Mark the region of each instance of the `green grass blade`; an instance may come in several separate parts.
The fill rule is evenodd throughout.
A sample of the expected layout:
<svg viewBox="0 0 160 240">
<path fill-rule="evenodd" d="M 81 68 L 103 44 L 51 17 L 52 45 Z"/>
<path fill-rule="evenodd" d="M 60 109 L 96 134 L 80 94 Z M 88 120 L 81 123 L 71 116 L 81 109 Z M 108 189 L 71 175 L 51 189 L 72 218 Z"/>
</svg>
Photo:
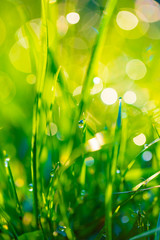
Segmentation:
<svg viewBox="0 0 160 240">
<path fill-rule="evenodd" d="M 140 234 L 129 239 L 131 240 L 135 240 L 150 236 L 151 235 L 156 234 L 154 233 L 160 232 L 160 227 L 156 228 L 155 228 Z"/>
<path fill-rule="evenodd" d="M 121 139 L 121 129 L 122 125 L 121 120 L 121 110 L 122 106 L 121 103 L 121 99 L 119 99 L 119 108 L 118 112 L 117 123 L 115 131 L 115 135 L 113 144 L 114 144 L 112 152 L 112 156 L 108 162 L 107 165 L 107 170 L 106 174 L 107 178 L 106 182 L 105 201 L 105 219 L 106 233 L 107 239 L 111 240 L 112 238 L 112 198 L 113 188 L 115 180 L 115 177 L 117 162 L 119 154 L 119 151 Z"/>
<path fill-rule="evenodd" d="M 5 220 L 9 227 L 9 228 L 11 231 L 15 239 L 16 240 L 20 239 L 18 237 L 18 235 L 14 227 L 8 214 L 0 207 L 0 214 Z"/>
<path fill-rule="evenodd" d="M 155 240 L 159 240 L 160 239 L 160 235 L 159 231 L 155 233 Z M 160 215 L 159 213 L 157 224 L 157 228 L 160 228 Z"/>
<path fill-rule="evenodd" d="M 105 7 L 100 25 L 99 30 L 95 44 L 93 48 L 90 60 L 87 71 L 85 77 L 82 92 L 82 98 L 80 104 L 80 116 L 83 111 L 84 106 L 86 107 L 87 100 L 89 95 L 90 95 L 90 91 L 89 93 L 91 87 L 93 74 L 95 70 L 101 54 L 104 44 L 106 38 L 106 34 L 108 30 L 110 21 L 116 5 L 117 1 L 118 0 L 108 0 Z"/>
</svg>

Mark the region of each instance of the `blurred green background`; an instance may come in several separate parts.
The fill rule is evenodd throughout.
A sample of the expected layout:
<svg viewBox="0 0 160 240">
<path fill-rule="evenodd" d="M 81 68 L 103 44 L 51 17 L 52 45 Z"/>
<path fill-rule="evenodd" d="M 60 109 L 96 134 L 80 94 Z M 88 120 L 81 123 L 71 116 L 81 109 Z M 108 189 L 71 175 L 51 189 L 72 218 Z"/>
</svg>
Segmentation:
<svg viewBox="0 0 160 240">
<path fill-rule="evenodd" d="M 77 239 L 93 239 L 104 223 L 103 215 L 105 181 L 106 181 L 104 150 L 106 146 L 114 143 L 113 134 L 117 117 L 118 105 L 118 98 L 122 96 L 122 140 L 123 144 L 117 164 L 116 191 L 128 191 L 159 169 L 160 163 L 160 147 L 159 143 L 160 119 L 160 100 L 159 96 L 160 82 L 160 74 L 159 70 L 160 60 L 159 54 L 160 50 L 160 6 L 158 1 L 148 0 L 129 0 L 117 1 L 106 35 L 105 43 L 101 48 L 101 55 L 94 70 L 92 83 L 87 108 L 85 113 L 87 152 L 85 157 L 90 165 L 86 165 L 85 190 L 91 198 L 83 205 L 77 196 L 74 190 L 80 191 L 83 184 L 83 164 L 82 160 L 83 156 L 79 157 L 80 161 L 74 165 L 75 176 L 71 174 L 73 169 L 68 170 L 63 180 L 66 205 L 74 204 L 74 199 L 78 199 L 77 205 L 69 209 L 72 225 L 77 235 Z M 11 159 L 10 163 L 18 195 L 24 211 L 23 222 L 27 232 L 32 230 L 32 198 L 27 186 L 32 183 L 31 174 L 31 161 L 30 161 L 32 130 L 33 109 L 35 98 L 42 41 L 41 36 L 41 0 L 7 0 L 1 1 L 0 16 L 0 131 L 1 171 L 0 178 L 1 184 L 0 205 L 4 206 L 10 215 L 14 214 L 14 205 L 11 201 L 11 196 L 7 189 L 7 179 L 3 162 L 4 150 Z M 99 30 L 99 26 L 106 2 L 102 0 L 76 0 L 56 1 L 50 0 L 48 7 L 47 23 L 48 29 L 48 59 L 43 93 L 44 101 L 46 105 L 56 67 L 60 66 L 67 86 L 67 90 L 72 97 L 67 104 L 59 84 L 56 93 L 54 110 L 52 114 L 54 120 L 50 126 L 42 126 L 45 130 L 47 138 L 42 152 L 43 171 L 46 187 L 49 180 L 50 172 L 58 160 L 63 165 L 67 155 L 74 144 L 70 141 L 71 130 L 74 123 L 74 114 L 81 98 L 82 87 L 90 58 Z M 114 239 L 128 239 L 126 227 L 133 232 L 128 234 L 129 237 L 156 226 L 159 213 L 159 205 L 158 201 L 159 193 L 158 187 L 152 191 L 148 191 L 136 196 L 135 201 L 125 206 L 114 220 L 113 233 Z M 123 173 L 130 163 L 150 142 L 149 150 L 142 152 L 138 157 L 133 167 L 122 182 L 121 170 Z M 84 231 L 83 222 L 90 225 L 90 219 L 94 215 L 93 220 L 99 224 L 93 223 L 92 235 Z M 83 141 L 81 135 L 81 125 L 76 132 L 75 143 L 76 148 Z M 123 197 L 119 196 L 113 200 L 113 209 L 122 201 Z M 65 187 L 65 179 L 71 186 L 75 180 L 75 189 Z M 96 134 L 96 142 L 89 142 Z M 93 205 L 94 199 L 97 193 L 98 197 Z M 153 185 L 159 184 L 157 179 Z M 97 211 L 97 218 L 93 212 Z M 76 210 L 80 215 L 76 215 Z"/>
</svg>

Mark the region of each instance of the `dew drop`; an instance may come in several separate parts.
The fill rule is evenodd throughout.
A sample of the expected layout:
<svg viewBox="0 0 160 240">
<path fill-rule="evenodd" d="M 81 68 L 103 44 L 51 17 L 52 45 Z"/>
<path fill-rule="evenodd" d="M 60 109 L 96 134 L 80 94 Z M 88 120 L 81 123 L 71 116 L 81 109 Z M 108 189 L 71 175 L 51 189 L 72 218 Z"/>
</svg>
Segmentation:
<svg viewBox="0 0 160 240">
<path fill-rule="evenodd" d="M 5 161 L 5 167 L 8 167 L 8 161 Z"/>
<path fill-rule="evenodd" d="M 85 190 L 82 190 L 81 193 L 81 195 L 85 195 Z"/>
<path fill-rule="evenodd" d="M 50 173 L 50 177 L 54 177 L 54 175 L 55 169 L 52 169 Z"/>
<path fill-rule="evenodd" d="M 144 144 L 144 149 L 148 148 L 148 144 Z"/>
<path fill-rule="evenodd" d="M 32 192 L 33 190 L 33 184 L 31 184 L 33 183 L 29 184 L 28 188 L 29 186 L 29 191 Z"/>
<path fill-rule="evenodd" d="M 64 231 L 66 227 L 64 226 L 59 226 L 59 230 L 62 231 Z"/>
<path fill-rule="evenodd" d="M 8 157 L 4 160 L 8 162 L 10 161 L 10 158 Z"/>
<path fill-rule="evenodd" d="M 56 231 L 64 237 L 66 237 L 66 233 L 65 232 L 66 226 L 63 226 L 59 225 L 58 227 L 58 231 Z"/>
<path fill-rule="evenodd" d="M 84 121 L 82 120 L 81 119 L 78 123 L 79 128 L 83 128 L 84 126 Z"/>
</svg>

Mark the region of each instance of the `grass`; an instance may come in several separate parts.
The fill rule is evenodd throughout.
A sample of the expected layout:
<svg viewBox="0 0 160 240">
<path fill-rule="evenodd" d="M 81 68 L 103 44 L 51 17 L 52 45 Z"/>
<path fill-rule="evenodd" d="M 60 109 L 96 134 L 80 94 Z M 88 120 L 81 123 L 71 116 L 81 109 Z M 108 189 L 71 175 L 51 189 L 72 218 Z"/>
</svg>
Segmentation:
<svg viewBox="0 0 160 240">
<path fill-rule="evenodd" d="M 107 83 L 103 78 L 103 87 L 119 87 L 119 98 L 112 106 L 106 106 L 102 102 L 99 90 L 95 95 L 90 94 L 94 85 L 93 78 L 105 72 L 105 59 L 113 59 L 117 61 L 117 50 L 113 49 L 104 56 L 105 48 L 114 39 L 114 46 L 121 43 L 125 50 L 126 41 L 123 36 L 119 41 L 115 36 L 114 22 L 118 9 L 121 9 L 117 0 L 109 0 L 103 5 L 98 24 L 98 28 L 93 38 L 94 42 L 88 50 L 82 48 L 74 51 L 77 53 L 69 53 L 67 43 L 73 35 L 77 39 L 76 27 L 69 30 L 68 39 L 63 36 L 57 32 L 56 27 L 58 16 L 57 11 L 61 11 L 61 6 L 66 13 L 73 8 L 68 0 L 64 6 L 61 2 L 50 4 L 45 0 L 41 0 L 41 18 L 40 39 L 38 39 L 30 24 L 24 24 L 23 33 L 28 39 L 32 70 L 36 77 L 36 85 L 31 95 L 35 99 L 30 105 L 29 112 L 33 107 L 32 122 L 32 131 L 23 130 L 19 133 L 15 132 L 16 138 L 13 142 L 17 144 L 17 139 L 26 134 L 29 144 L 23 158 L 19 157 L 21 152 L 14 155 L 11 148 L 3 134 L 1 150 L 1 171 L 0 178 L 1 182 L 0 193 L 0 239 L 4 240 L 13 239 L 19 240 L 38 239 L 100 240 L 105 239 L 110 240 L 115 239 L 159 239 L 160 226 L 159 203 L 159 155 L 160 151 L 159 144 L 159 102 L 154 109 L 148 106 L 152 104 L 151 100 L 144 104 L 145 95 L 142 90 L 140 105 L 131 105 L 126 103 L 122 97 L 123 88 L 128 84 L 124 76 L 122 88 L 119 83 L 121 79 L 121 66 L 116 69 L 117 65 L 106 63 L 112 70 Z M 145 132 L 147 145 L 133 144 L 133 138 L 142 132 Z M 82 60 L 87 59 L 82 69 L 77 63 L 79 54 L 83 55 Z M 80 81 L 82 92 L 74 95 L 73 89 Z M 152 153 L 152 161 L 144 160 L 143 153 Z M 21 116 L 18 112 L 14 115 L 16 108 L 13 104 L 13 122 Z M 31 122 L 28 117 L 24 128 L 31 128 Z M 153 73 L 150 69 L 150 75 L 154 78 L 157 73 L 155 67 Z M 144 87 L 132 83 L 135 89 L 143 89 Z M 115 72 L 118 76 L 118 81 L 111 77 Z M 126 52 L 130 52 L 131 46 L 129 42 Z M 74 9 L 78 8 L 78 2 L 74 2 Z M 144 84 L 146 88 L 153 90 L 151 86 Z M 18 130 L 17 126 L 13 124 L 12 128 Z M 63 27 L 66 22 L 62 17 Z M 66 45 L 66 53 L 62 47 Z M 24 142 L 20 150 L 24 150 Z M 79 77 L 76 84 L 75 77 Z M 23 95 L 26 91 L 22 87 Z"/>
</svg>

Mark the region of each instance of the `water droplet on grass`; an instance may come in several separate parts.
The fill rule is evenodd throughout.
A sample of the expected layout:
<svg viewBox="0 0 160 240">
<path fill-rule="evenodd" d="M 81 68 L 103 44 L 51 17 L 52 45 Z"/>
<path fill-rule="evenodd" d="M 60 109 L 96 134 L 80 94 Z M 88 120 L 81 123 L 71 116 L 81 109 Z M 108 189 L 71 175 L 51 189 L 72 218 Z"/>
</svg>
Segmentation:
<svg viewBox="0 0 160 240">
<path fill-rule="evenodd" d="M 144 144 L 144 149 L 148 148 L 148 144 Z"/>
<path fill-rule="evenodd" d="M 58 231 L 56 231 L 64 237 L 66 237 L 67 236 L 65 232 L 66 226 L 60 226 L 59 224 L 58 229 Z"/>
<path fill-rule="evenodd" d="M 8 167 L 8 161 L 5 161 L 5 167 Z"/>
<path fill-rule="evenodd" d="M 50 173 L 50 177 L 54 177 L 54 175 L 55 169 L 52 169 Z"/>
<path fill-rule="evenodd" d="M 83 197 L 86 193 L 87 192 L 83 189 L 81 192 L 81 194 Z"/>
<path fill-rule="evenodd" d="M 29 184 L 28 188 L 29 186 L 29 191 L 32 192 L 33 190 L 33 184 L 31 184 L 33 183 Z"/>
<path fill-rule="evenodd" d="M 81 119 L 78 123 L 79 128 L 83 128 L 84 126 L 84 121 L 82 120 Z"/>
<path fill-rule="evenodd" d="M 10 161 L 10 158 L 8 157 L 4 160 L 8 162 Z"/>
</svg>

